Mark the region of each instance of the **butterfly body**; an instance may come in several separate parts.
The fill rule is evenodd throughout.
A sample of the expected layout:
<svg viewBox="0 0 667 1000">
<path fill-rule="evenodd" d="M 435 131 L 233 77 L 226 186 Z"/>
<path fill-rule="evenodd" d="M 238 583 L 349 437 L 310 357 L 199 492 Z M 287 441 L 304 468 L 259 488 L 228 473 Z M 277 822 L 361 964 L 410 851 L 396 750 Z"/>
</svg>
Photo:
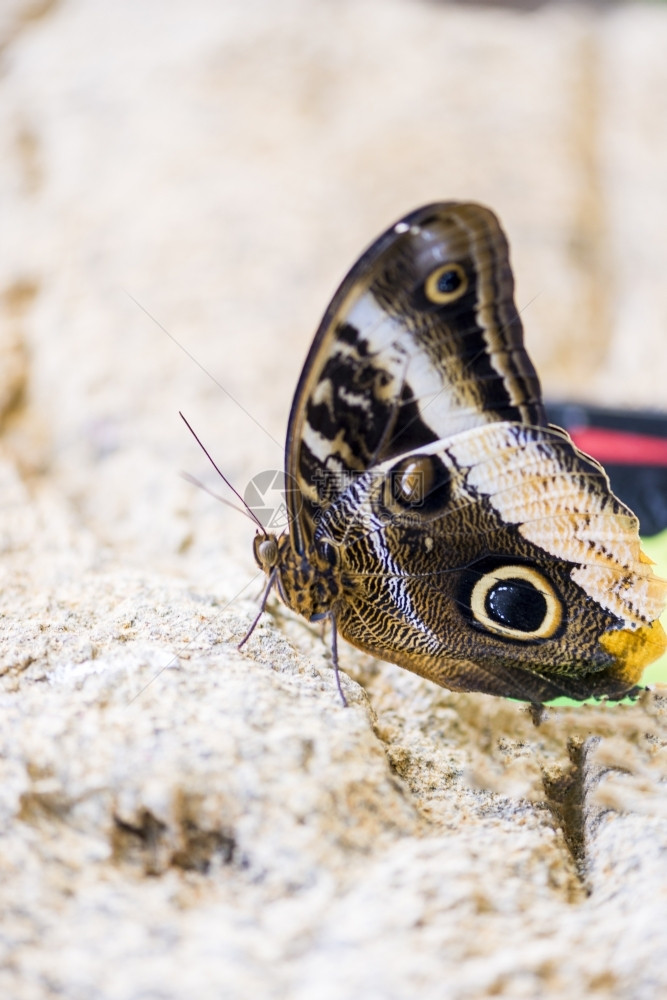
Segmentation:
<svg viewBox="0 0 667 1000">
<path fill-rule="evenodd" d="M 665 649 L 665 637 L 657 620 L 665 602 L 665 587 L 641 555 L 636 518 L 612 494 L 603 470 L 546 420 L 537 376 L 524 347 L 505 237 L 493 213 L 477 204 L 442 203 L 414 211 L 381 236 L 353 267 L 333 299 L 314 340 L 295 395 L 287 436 L 289 535 L 257 537 L 254 551 L 261 566 L 276 578 L 281 595 L 290 608 L 312 620 L 329 616 L 338 632 L 356 646 L 455 690 L 476 690 L 540 703 L 560 694 L 621 696 L 636 685 L 644 666 Z"/>
</svg>

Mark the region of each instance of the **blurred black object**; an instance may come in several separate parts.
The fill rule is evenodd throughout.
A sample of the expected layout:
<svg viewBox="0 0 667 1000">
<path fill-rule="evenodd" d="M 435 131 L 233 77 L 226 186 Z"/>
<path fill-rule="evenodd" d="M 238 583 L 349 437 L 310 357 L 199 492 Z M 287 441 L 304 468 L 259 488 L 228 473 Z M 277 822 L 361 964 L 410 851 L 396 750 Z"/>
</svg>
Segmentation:
<svg viewBox="0 0 667 1000">
<path fill-rule="evenodd" d="M 642 536 L 650 536 L 667 529 L 667 414 L 656 412 L 605 408 L 570 402 L 545 404 L 549 421 L 568 430 L 578 448 L 597 459 L 605 467 L 613 492 L 639 517 Z"/>
</svg>

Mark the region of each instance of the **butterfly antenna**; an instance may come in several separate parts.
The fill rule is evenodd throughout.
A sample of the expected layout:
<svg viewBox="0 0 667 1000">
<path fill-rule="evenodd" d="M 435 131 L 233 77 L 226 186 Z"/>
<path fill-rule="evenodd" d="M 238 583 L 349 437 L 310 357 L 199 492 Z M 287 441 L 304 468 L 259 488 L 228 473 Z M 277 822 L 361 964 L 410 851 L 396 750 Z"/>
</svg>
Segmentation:
<svg viewBox="0 0 667 1000">
<path fill-rule="evenodd" d="M 215 470 L 226 485 L 239 500 L 247 514 L 254 522 L 263 534 L 265 529 L 261 522 L 249 506 L 241 495 L 222 472 L 203 443 L 181 411 L 179 411 L 179 415 Z M 237 509 L 233 505 L 229 505 Z"/>
<path fill-rule="evenodd" d="M 253 520 L 251 514 L 244 508 L 232 503 L 224 497 L 212 490 L 194 476 L 187 472 L 181 472 L 180 475 L 185 481 L 198 488 L 221 503 L 246 517 Z"/>
</svg>

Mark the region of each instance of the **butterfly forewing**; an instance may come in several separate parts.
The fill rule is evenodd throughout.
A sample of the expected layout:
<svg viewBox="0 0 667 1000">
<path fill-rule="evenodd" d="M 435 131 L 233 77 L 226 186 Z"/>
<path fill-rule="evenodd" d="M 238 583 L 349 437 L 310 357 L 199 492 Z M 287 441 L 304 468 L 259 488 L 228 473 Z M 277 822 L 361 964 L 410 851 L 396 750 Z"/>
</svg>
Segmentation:
<svg viewBox="0 0 667 1000">
<path fill-rule="evenodd" d="M 519 420 L 535 424 L 546 423 L 537 376 L 524 348 L 521 322 L 513 301 L 513 282 L 506 239 L 493 213 L 479 205 L 446 203 L 423 207 L 391 227 L 360 258 L 338 289 L 316 335 L 297 388 L 289 424 L 287 447 L 287 478 L 295 487 L 290 503 L 297 548 L 309 533 L 311 520 L 343 490 L 351 478 L 383 460 L 478 425 L 499 420 Z"/>
</svg>

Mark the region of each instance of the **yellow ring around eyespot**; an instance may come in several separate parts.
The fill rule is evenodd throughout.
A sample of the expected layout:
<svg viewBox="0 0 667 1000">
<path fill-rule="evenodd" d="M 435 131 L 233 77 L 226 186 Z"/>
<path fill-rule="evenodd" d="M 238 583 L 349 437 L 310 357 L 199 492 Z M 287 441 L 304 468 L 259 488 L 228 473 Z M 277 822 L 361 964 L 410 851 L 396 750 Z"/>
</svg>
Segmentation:
<svg viewBox="0 0 667 1000">
<path fill-rule="evenodd" d="M 458 263 L 450 262 L 435 269 L 427 278 L 424 287 L 425 294 L 429 300 L 435 304 L 442 305 L 457 301 L 468 289 L 468 279 L 465 271 Z M 453 291 L 443 291 L 439 289 L 438 284 L 442 277 L 449 272 L 455 275 L 461 283 Z"/>
<path fill-rule="evenodd" d="M 486 629 L 497 634 L 527 641 L 552 637 L 561 625 L 563 616 L 562 602 L 553 587 L 540 572 L 529 566 L 519 564 L 502 566 L 483 575 L 473 587 L 470 598 L 470 607 L 475 620 Z M 542 622 L 538 628 L 530 632 L 505 626 L 489 618 L 484 607 L 488 593 L 499 581 L 509 579 L 525 581 L 539 591 L 546 603 L 546 611 Z"/>
</svg>

